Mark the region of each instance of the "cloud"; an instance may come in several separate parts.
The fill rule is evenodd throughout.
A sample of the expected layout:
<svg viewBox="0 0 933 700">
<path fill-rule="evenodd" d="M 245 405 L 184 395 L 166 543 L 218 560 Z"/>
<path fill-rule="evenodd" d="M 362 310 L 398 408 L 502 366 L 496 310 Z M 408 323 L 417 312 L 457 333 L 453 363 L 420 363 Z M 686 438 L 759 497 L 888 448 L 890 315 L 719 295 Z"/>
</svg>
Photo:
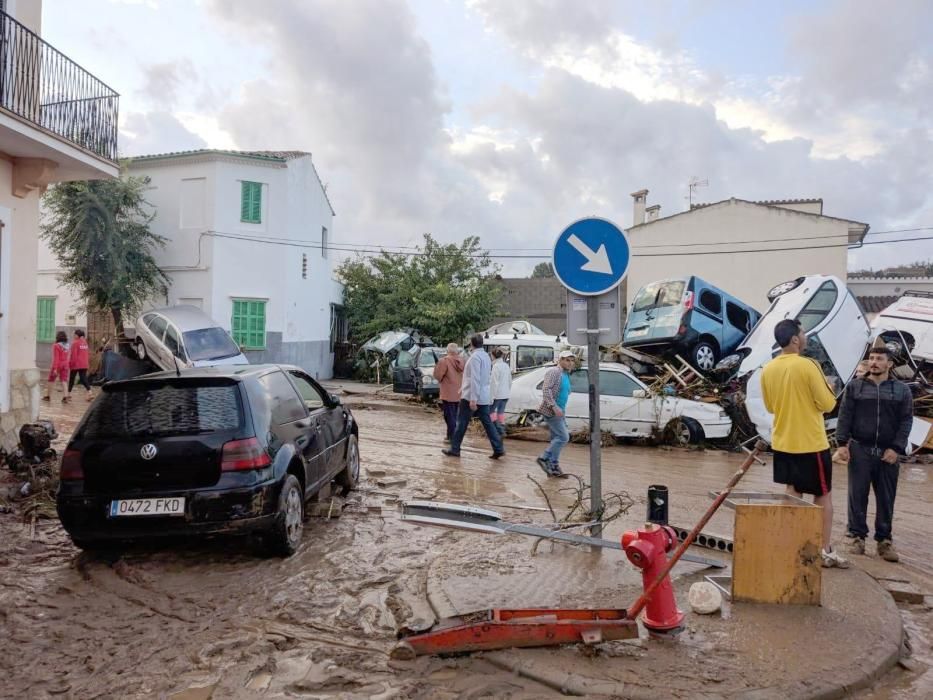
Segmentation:
<svg viewBox="0 0 933 700">
<path fill-rule="evenodd" d="M 179 100 L 179 90 L 187 84 L 193 83 L 198 77 L 190 58 L 177 61 L 173 61 L 146 65 L 141 68 L 143 83 L 142 87 L 137 91 L 146 101 L 155 106 L 170 109 L 176 106 Z"/>
<path fill-rule="evenodd" d="M 203 148 L 207 146 L 205 140 L 191 131 L 172 113 L 165 111 L 152 111 L 148 112 L 133 112 L 121 117 L 120 133 L 119 138 L 121 156 L 136 156 L 156 153 Z"/>
</svg>

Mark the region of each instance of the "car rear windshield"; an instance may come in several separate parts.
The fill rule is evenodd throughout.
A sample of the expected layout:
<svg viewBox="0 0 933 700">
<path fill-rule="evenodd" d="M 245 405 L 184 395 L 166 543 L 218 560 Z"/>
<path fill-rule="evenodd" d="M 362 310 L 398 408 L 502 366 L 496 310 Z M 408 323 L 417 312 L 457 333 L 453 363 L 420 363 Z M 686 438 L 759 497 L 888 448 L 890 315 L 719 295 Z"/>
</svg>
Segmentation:
<svg viewBox="0 0 933 700">
<path fill-rule="evenodd" d="M 239 348 L 223 329 L 217 327 L 184 332 L 183 337 L 186 350 L 191 361 L 217 360 L 235 356 L 241 353 Z"/>
<path fill-rule="evenodd" d="M 677 306 L 682 302 L 685 286 L 684 280 L 664 282 L 657 282 L 646 285 L 640 290 L 634 302 L 633 312 L 643 311 L 654 308 Z"/>
<path fill-rule="evenodd" d="M 242 423 L 242 412 L 238 388 L 231 384 L 219 386 L 145 385 L 107 390 L 91 408 L 81 433 L 85 438 L 198 434 L 239 429 Z"/>
</svg>

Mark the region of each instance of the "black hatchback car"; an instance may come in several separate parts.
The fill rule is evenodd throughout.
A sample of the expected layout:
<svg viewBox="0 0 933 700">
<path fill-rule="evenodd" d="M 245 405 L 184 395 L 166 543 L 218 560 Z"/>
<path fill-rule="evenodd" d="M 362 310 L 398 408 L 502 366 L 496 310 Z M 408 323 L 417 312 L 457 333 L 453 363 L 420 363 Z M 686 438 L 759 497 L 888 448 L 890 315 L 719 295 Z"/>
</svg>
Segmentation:
<svg viewBox="0 0 933 700">
<path fill-rule="evenodd" d="M 271 551 L 286 556 L 297 550 L 302 534 L 305 502 L 334 479 L 345 493 L 355 486 L 359 476 L 358 427 L 350 411 L 298 367 L 273 365 L 241 365 L 162 372 L 107 384 L 81 421 L 63 455 L 57 505 L 60 520 L 76 545 L 87 550 L 120 541 L 197 533 L 259 533 Z"/>
</svg>

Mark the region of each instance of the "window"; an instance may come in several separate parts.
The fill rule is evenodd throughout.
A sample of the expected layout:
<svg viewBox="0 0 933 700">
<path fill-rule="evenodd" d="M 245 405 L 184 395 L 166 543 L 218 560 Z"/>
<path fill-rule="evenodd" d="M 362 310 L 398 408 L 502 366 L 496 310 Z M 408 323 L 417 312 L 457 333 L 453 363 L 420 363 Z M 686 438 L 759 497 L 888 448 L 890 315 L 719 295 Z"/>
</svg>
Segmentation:
<svg viewBox="0 0 933 700">
<path fill-rule="evenodd" d="M 266 348 L 266 326 L 265 301 L 234 299 L 232 321 L 231 326 L 233 339 L 237 344 L 246 349 L 259 350 Z"/>
<path fill-rule="evenodd" d="M 655 283 L 647 285 L 640 290 L 634 302 L 632 311 L 637 312 L 654 308 L 678 306 L 682 302 L 685 286 L 685 281 L 671 281 L 673 282 Z"/>
<path fill-rule="evenodd" d="M 722 301 L 719 295 L 705 288 L 699 295 L 699 303 L 705 310 L 717 316 L 721 316 L 722 306 Z"/>
<path fill-rule="evenodd" d="M 322 227 L 321 240 L 321 249 L 322 257 L 327 258 L 328 256 L 328 230 L 326 227 Z"/>
<path fill-rule="evenodd" d="M 306 407 L 311 410 L 324 407 L 324 401 L 323 397 L 320 393 L 310 382 L 306 377 L 299 373 L 295 372 L 290 372 L 291 376 Z"/>
<path fill-rule="evenodd" d="M 419 359 L 419 367 L 424 368 L 430 368 L 435 366 L 437 359 L 433 350 L 426 349 L 421 352 Z"/>
<path fill-rule="evenodd" d="M 822 285 L 801 310 L 797 318 L 800 322 L 804 331 L 809 331 L 816 327 L 828 314 L 832 310 L 838 295 L 834 282 L 828 281 Z"/>
<path fill-rule="evenodd" d="M 589 388 L 589 383 L 587 370 L 583 369 L 573 371 L 570 375 L 571 387 L 571 393 L 579 393 L 588 394 Z"/>
<path fill-rule="evenodd" d="M 163 342 L 169 351 L 175 356 L 183 360 L 185 359 L 178 332 L 174 326 L 168 326 Z"/>
<path fill-rule="evenodd" d="M 154 314 L 147 321 L 148 328 L 155 338 L 157 340 L 161 342 L 163 338 L 167 325 L 167 321 L 164 317 Z"/>
<path fill-rule="evenodd" d="M 732 302 L 726 301 L 726 314 L 728 322 L 735 328 L 740 330 L 744 333 L 748 333 L 751 329 L 751 318 L 749 312 L 736 304 Z"/>
<path fill-rule="evenodd" d="M 206 178 L 195 178 L 193 179 L 182 179 L 180 184 L 179 223 L 180 228 L 201 228 L 205 226 Z"/>
<path fill-rule="evenodd" d="M 300 420 L 306 416 L 306 412 L 298 395 L 281 370 L 259 377 L 259 383 L 265 388 L 271 411 L 271 419 L 276 426 Z"/>
<path fill-rule="evenodd" d="M 330 308 L 331 313 L 330 322 L 330 352 L 334 352 L 337 345 L 345 345 L 348 341 L 348 323 L 345 310 L 343 306 L 331 303 Z"/>
<path fill-rule="evenodd" d="M 834 392 L 838 395 L 842 389 L 842 381 L 823 344 L 817 333 L 807 338 L 807 346 L 802 355 L 813 359 L 819 364 L 824 376 L 826 376 Z"/>
<path fill-rule="evenodd" d="M 537 367 L 548 363 L 554 361 L 554 351 L 553 347 L 518 346 L 516 350 L 517 354 L 516 370 L 522 370 Z"/>
<path fill-rule="evenodd" d="M 241 222 L 257 224 L 261 223 L 262 199 L 262 183 L 245 181 L 241 181 Z"/>
<path fill-rule="evenodd" d="M 184 346 L 191 361 L 216 360 L 232 357 L 240 354 L 240 350 L 227 333 L 222 328 L 216 327 L 185 332 L 183 336 Z"/>
<path fill-rule="evenodd" d="M 53 343 L 55 340 L 56 329 L 55 318 L 55 298 L 51 297 L 39 297 L 37 301 L 37 342 L 48 343 Z"/>
<path fill-rule="evenodd" d="M 400 369 L 408 369 L 414 367 L 415 364 L 413 355 L 407 351 L 403 351 L 398 354 L 396 361 L 396 367 Z"/>
<path fill-rule="evenodd" d="M 600 370 L 600 395 L 632 397 L 635 390 L 644 388 L 633 379 L 627 375 L 621 372 L 606 370 Z"/>
</svg>

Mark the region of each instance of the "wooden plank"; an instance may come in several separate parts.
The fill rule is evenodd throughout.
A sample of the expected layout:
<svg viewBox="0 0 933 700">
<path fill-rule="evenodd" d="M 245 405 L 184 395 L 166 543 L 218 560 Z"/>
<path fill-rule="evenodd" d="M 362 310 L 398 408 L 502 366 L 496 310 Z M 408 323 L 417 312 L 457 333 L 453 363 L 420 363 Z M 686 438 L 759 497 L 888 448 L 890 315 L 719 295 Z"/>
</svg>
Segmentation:
<svg viewBox="0 0 933 700">
<path fill-rule="evenodd" d="M 783 604 L 819 605 L 821 597 L 821 557 L 822 509 L 817 507 L 761 503 L 737 505 L 735 511 L 735 528 L 733 564 L 732 597 L 734 601 Z"/>
</svg>

